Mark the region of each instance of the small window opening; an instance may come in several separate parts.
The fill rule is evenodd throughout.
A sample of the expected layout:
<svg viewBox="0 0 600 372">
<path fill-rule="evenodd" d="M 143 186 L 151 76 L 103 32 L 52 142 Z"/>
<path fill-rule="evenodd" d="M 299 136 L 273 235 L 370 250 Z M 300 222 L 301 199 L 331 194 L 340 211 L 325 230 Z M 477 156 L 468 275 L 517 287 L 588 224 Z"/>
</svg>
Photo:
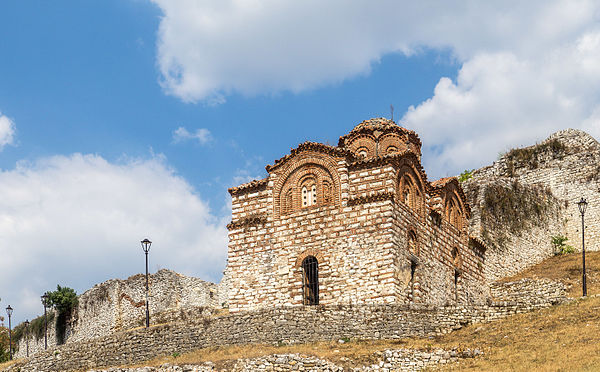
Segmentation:
<svg viewBox="0 0 600 372">
<path fill-rule="evenodd" d="M 362 147 L 358 149 L 357 153 L 359 158 L 366 158 L 368 154 L 368 152 L 366 148 Z"/>
<path fill-rule="evenodd" d="M 455 300 L 458 301 L 458 296 L 459 298 L 458 291 L 458 285 L 460 274 L 459 270 L 455 268 L 454 273 L 454 284 Z"/>
<path fill-rule="evenodd" d="M 304 259 L 302 263 L 303 277 L 303 305 L 318 305 L 319 301 L 319 294 L 318 271 L 318 263 L 317 259 L 313 256 L 309 256 Z"/>
</svg>

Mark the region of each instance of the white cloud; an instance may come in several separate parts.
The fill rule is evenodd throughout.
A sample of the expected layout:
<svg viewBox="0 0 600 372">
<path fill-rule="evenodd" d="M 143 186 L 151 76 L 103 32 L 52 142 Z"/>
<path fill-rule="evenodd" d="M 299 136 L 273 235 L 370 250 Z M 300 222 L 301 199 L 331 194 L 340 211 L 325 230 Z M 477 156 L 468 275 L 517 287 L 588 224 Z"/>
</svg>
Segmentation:
<svg viewBox="0 0 600 372">
<path fill-rule="evenodd" d="M 186 181 L 179 177 L 158 158 L 111 163 L 99 156 L 75 154 L 71 156 L 57 156 L 41 159 L 33 163 L 20 163 L 15 169 L 0 171 L 0 235 L 3 239 L 0 248 L 0 291 L 3 303 L 12 305 L 19 320 L 39 314 L 39 296 L 43 291 L 55 289 L 57 284 L 73 287 L 80 293 L 95 284 L 111 278 L 119 277 L 123 278 L 144 271 L 144 257 L 139 241 L 147 236 L 153 243 L 150 253 L 150 268 L 163 267 L 215 281 L 219 280 L 227 252 L 227 234 L 224 221 L 218 220 Z"/>
<path fill-rule="evenodd" d="M 441 78 L 431 98 L 410 108 L 403 118 L 406 125 L 419 132 L 426 147 L 424 157 L 428 171 L 434 177 L 457 173 L 465 168 L 478 166 L 494 160 L 498 152 L 517 144 L 529 144 L 542 139 L 553 131 L 571 126 L 585 129 L 598 136 L 600 132 L 600 3 L 592 0 L 470 1 L 447 1 L 417 2 L 386 0 L 329 1 L 227 0 L 216 2 L 205 0 L 153 0 L 164 13 L 158 33 L 157 58 L 166 92 L 189 102 L 204 101 L 223 102 L 227 95 L 238 93 L 246 95 L 269 94 L 285 91 L 298 92 L 366 74 L 387 53 L 402 53 L 408 58 L 426 48 L 450 50 L 460 67 L 457 81 Z"/>
<path fill-rule="evenodd" d="M 15 132 L 15 125 L 13 121 L 9 118 L 5 116 L 0 113 L 0 150 L 2 150 L 6 145 L 13 144 Z"/>
<path fill-rule="evenodd" d="M 189 132 L 186 128 L 182 127 L 178 127 L 172 134 L 174 144 L 177 143 L 188 140 L 196 140 L 199 144 L 203 145 L 208 143 L 212 140 L 212 136 L 209 130 L 204 128 L 200 128 L 193 132 Z"/>
</svg>

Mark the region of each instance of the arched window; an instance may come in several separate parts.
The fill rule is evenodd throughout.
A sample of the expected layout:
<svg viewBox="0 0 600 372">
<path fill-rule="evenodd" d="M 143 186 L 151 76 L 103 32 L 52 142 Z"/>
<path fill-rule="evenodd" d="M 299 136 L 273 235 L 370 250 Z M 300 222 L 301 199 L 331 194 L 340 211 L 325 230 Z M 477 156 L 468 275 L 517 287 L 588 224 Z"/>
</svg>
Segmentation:
<svg viewBox="0 0 600 372">
<path fill-rule="evenodd" d="M 398 152 L 398 148 L 395 146 L 388 146 L 386 150 L 387 155 L 388 154 L 392 154 Z"/>
<path fill-rule="evenodd" d="M 332 187 L 330 182 L 328 181 L 323 181 L 322 193 L 323 197 L 323 204 L 331 204 L 332 202 Z"/>
<path fill-rule="evenodd" d="M 367 157 L 368 155 L 368 149 L 365 147 L 360 147 L 357 151 L 358 157 L 363 159 Z"/>
<path fill-rule="evenodd" d="M 312 206 L 317 204 L 317 189 L 313 179 L 309 179 L 303 183 L 301 190 L 302 194 L 302 206 L 307 207 Z"/>
<path fill-rule="evenodd" d="M 460 258 L 459 251 L 457 247 L 454 247 L 451 252 L 452 262 L 453 266 L 458 269 L 460 266 Z"/>
<path fill-rule="evenodd" d="M 453 198 L 448 202 L 447 209 L 447 216 L 448 222 L 460 230 L 462 227 L 462 217 L 460 211 L 456 202 Z"/>
<path fill-rule="evenodd" d="M 318 271 L 318 262 L 315 256 L 308 256 L 302 261 L 303 281 L 303 305 L 318 305 L 319 301 L 319 294 Z"/>
<path fill-rule="evenodd" d="M 416 256 L 418 256 L 419 252 L 418 250 L 416 238 L 416 234 L 411 230 L 408 235 L 408 251 L 412 254 Z"/>
<path fill-rule="evenodd" d="M 293 198 L 293 193 L 291 188 L 285 192 L 284 199 L 284 204 L 283 213 L 290 213 L 293 209 L 293 204 L 292 206 Z"/>
<path fill-rule="evenodd" d="M 402 195 L 404 203 L 409 207 L 413 208 L 413 194 L 412 196 L 413 190 L 412 192 L 413 186 L 411 180 L 407 177 L 404 178 L 403 187 L 403 193 Z"/>
</svg>

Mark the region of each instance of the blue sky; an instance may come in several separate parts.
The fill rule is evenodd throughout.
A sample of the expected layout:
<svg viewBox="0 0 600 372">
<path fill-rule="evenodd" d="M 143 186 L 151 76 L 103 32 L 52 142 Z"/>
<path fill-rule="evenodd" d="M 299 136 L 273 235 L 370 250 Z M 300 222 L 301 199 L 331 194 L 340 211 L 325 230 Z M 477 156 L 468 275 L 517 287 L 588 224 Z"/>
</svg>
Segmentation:
<svg viewBox="0 0 600 372">
<path fill-rule="evenodd" d="M 600 135 L 600 10 L 594 1 L 462 2 L 419 4 L 386 0 L 374 5 L 369 1 L 293 2 L 269 0 L 227 1 L 108 0 L 104 1 L 5 1 L 0 4 L 0 191 L 0 258 L 0 306 L 13 305 L 18 322 L 39 313 L 39 294 L 60 284 L 73 287 L 80 293 L 99 282 L 115 277 L 125 278 L 143 270 L 143 255 L 138 241 L 147 235 L 152 240 L 151 269 L 166 268 L 218 282 L 226 261 L 226 225 L 230 218 L 228 187 L 266 175 L 264 167 L 306 139 L 333 144 L 362 120 L 390 115 L 390 104 L 395 107 L 394 119 L 419 133 L 424 144 L 424 166 L 431 180 L 492 163 L 500 151 L 540 141 L 556 130 L 573 127 Z"/>
</svg>

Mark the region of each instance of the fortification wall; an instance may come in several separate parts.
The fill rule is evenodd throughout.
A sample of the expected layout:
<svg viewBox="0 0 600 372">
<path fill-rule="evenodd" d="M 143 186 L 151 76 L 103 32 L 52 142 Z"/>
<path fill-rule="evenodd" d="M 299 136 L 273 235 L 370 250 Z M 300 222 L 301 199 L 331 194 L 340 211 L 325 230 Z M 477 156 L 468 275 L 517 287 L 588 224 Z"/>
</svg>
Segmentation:
<svg viewBox="0 0 600 372">
<path fill-rule="evenodd" d="M 546 307 L 565 301 L 565 286 L 557 282 L 525 279 L 519 282 L 494 285 L 494 293 L 516 301 L 493 301 L 490 305 L 437 307 L 424 305 L 351 305 L 296 307 L 285 307 L 218 316 L 200 318 L 194 323 L 172 323 L 122 332 L 89 340 L 70 343 L 37 354 L 28 360 L 9 367 L 8 371 L 25 370 L 64 371 L 137 363 L 176 352 L 181 353 L 195 349 L 213 346 L 255 343 L 300 343 L 322 340 L 336 340 L 347 337 L 365 339 L 395 339 L 413 336 L 428 336 L 445 333 L 471 323 L 492 321 L 509 315 Z M 507 293 L 516 290 L 520 291 L 518 295 Z"/>
<path fill-rule="evenodd" d="M 79 296 L 78 306 L 66 324 L 65 344 L 104 336 L 143 325 L 145 320 L 145 275 L 137 274 L 125 280 L 114 279 L 98 284 Z M 154 274 L 149 275 L 149 303 L 151 324 L 154 324 L 201 316 L 209 309 L 219 307 L 218 285 L 195 278 L 182 275 L 169 270 L 163 269 Z M 44 349 L 44 338 L 30 337 L 29 342 L 30 356 Z M 53 348 L 57 343 L 54 321 L 48 323 L 48 345 Z M 18 344 L 17 358 L 26 355 L 26 341 L 23 337 Z"/>
<path fill-rule="evenodd" d="M 583 196 L 589 203 L 586 213 L 586 250 L 600 250 L 600 145 L 593 137 L 579 130 L 568 129 L 556 133 L 537 145 L 509 151 L 492 165 L 473 172 L 473 179 L 462 183 L 473 211 L 470 226 L 471 234 L 481 238 L 490 248 L 486 253 L 485 275 L 489 281 L 512 275 L 554 254 L 550 238 L 561 233 L 569 238 L 568 243 L 577 250 L 581 250 L 581 219 L 576 203 Z M 490 196 L 504 191 L 507 199 L 493 198 L 488 199 L 497 205 L 507 202 L 505 209 L 499 208 L 495 210 L 485 200 L 486 190 Z M 510 191 L 515 185 L 520 196 L 511 200 Z M 499 223 L 487 222 L 481 217 L 488 211 L 488 221 L 494 220 Z M 528 211 L 527 215 L 523 215 L 522 210 Z M 515 223 L 523 228 L 514 228 Z"/>
</svg>

